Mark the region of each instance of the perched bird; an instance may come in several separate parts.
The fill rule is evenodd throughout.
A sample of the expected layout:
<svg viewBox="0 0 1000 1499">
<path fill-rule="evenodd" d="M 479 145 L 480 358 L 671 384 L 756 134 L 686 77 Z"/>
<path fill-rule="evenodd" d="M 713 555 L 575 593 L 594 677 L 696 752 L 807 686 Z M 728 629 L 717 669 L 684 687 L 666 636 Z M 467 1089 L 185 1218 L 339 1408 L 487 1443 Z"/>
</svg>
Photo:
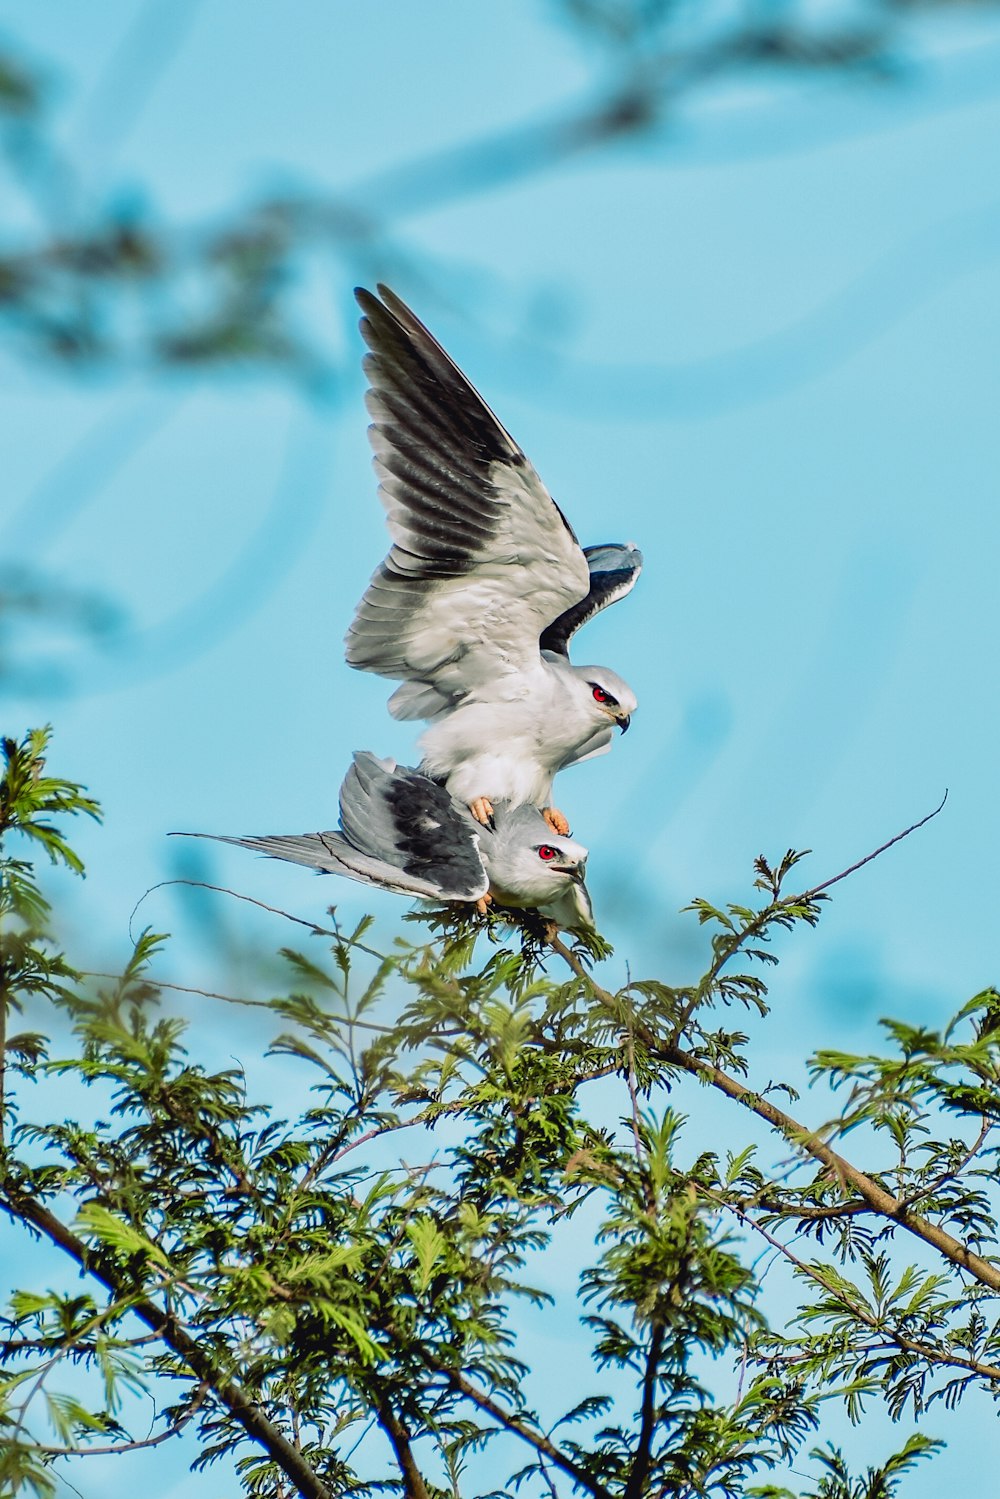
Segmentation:
<svg viewBox="0 0 1000 1499">
<path fill-rule="evenodd" d="M 403 681 L 388 703 L 395 718 L 431 720 L 420 741 L 423 771 L 443 781 L 483 825 L 498 805 L 538 807 L 557 834 L 568 834 L 568 822 L 549 802 L 556 772 L 609 748 L 614 728 L 627 729 L 637 701 L 628 684 L 606 667 L 572 665 L 568 656 L 569 640 L 582 623 L 632 589 L 642 565 L 641 553 L 631 544 L 583 548 L 526 457 L 456 365 L 404 303 L 383 285 L 378 296 L 359 288 L 362 334 L 371 352 L 365 357 L 374 462 L 393 544 L 359 604 L 345 642 L 349 665 Z"/>
<path fill-rule="evenodd" d="M 555 835 L 538 810 L 524 805 L 509 809 L 498 803 L 491 828 L 481 827 L 444 786 L 418 771 L 364 752 L 357 752 L 340 790 L 340 830 L 307 834 L 236 837 L 200 834 L 182 836 L 210 837 L 328 873 L 335 873 L 387 890 L 428 899 L 474 902 L 482 913 L 492 899 L 505 907 L 535 908 L 565 929 L 594 929 L 592 905 L 584 881 L 587 850 L 570 838 Z"/>
</svg>

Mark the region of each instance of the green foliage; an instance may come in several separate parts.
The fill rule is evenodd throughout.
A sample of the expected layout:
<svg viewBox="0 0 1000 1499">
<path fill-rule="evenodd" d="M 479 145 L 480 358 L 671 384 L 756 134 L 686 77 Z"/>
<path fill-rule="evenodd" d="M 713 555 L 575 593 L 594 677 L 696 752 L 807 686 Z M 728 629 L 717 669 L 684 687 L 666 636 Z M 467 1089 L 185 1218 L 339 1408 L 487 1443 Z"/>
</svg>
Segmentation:
<svg viewBox="0 0 1000 1499">
<path fill-rule="evenodd" d="M 182 1014 L 164 1008 L 151 968 L 165 938 L 144 932 L 118 981 L 95 984 L 74 971 L 47 934 L 48 909 L 15 837 L 82 873 L 59 819 L 97 806 L 44 768 L 45 734 L 5 745 L 2 821 L 4 1008 L 29 1007 L 39 1031 L 6 1039 L 1 1206 L 12 1228 L 61 1252 L 74 1272 L 64 1283 L 11 1290 L 1 1325 L 0 1486 L 47 1497 L 65 1463 L 186 1434 L 194 1467 L 228 1458 L 248 1495 L 289 1495 L 584 1493 L 602 1499 L 788 1494 L 793 1465 L 803 1499 L 888 1499 L 937 1441 L 915 1434 L 879 1467 L 853 1477 L 836 1449 L 810 1446 L 830 1400 L 858 1421 L 873 1402 L 919 1417 L 937 1399 L 953 1405 L 970 1388 L 1000 1391 L 999 1264 L 991 1257 L 996 1229 L 997 993 L 985 990 L 942 1033 L 888 1023 L 888 1056 L 818 1055 L 814 1073 L 847 1097 L 842 1114 L 810 1128 L 777 1107 L 793 1093 L 769 1076 L 749 1087 L 749 1039 L 727 1020 L 737 1010 L 767 1021 L 771 935 L 816 923 L 820 892 L 784 893 L 799 855 L 755 866 L 764 905 L 692 906 L 710 936 L 707 973 L 693 986 L 640 978 L 611 993 L 593 977 L 604 943 L 566 945 L 532 917 L 470 917 L 457 908 L 418 913 L 425 933 L 384 953 L 370 943 L 370 926 L 317 928 L 309 952 L 285 948 L 290 991 L 256 1003 L 273 1017 L 270 1059 L 301 1076 L 297 1110 L 283 1118 L 257 1075 L 212 1063 Z M 571 1396 L 527 1367 L 521 1331 L 572 1309 L 591 1392 Z M 675 1105 L 685 1087 L 696 1104 L 714 1089 L 720 1117 L 709 1147 Z M 837 1152 L 846 1132 L 865 1169 Z M 159 1411 L 152 1434 L 141 1421 L 150 1397 Z M 778 1267 L 763 1287 L 760 1249 Z"/>
</svg>

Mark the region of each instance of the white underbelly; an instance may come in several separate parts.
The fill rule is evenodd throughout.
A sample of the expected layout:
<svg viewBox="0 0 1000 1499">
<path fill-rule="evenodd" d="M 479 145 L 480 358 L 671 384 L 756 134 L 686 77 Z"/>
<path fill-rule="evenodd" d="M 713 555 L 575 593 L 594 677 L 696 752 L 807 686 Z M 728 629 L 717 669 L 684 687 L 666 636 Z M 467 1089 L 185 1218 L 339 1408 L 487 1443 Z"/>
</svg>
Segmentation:
<svg viewBox="0 0 1000 1499">
<path fill-rule="evenodd" d="M 556 769 L 565 761 L 566 745 L 546 729 L 545 718 L 522 700 L 508 703 L 466 703 L 429 727 L 420 740 L 424 770 L 446 780 L 449 790 L 460 800 L 469 802 L 480 795 L 518 805 L 547 806 Z"/>
</svg>

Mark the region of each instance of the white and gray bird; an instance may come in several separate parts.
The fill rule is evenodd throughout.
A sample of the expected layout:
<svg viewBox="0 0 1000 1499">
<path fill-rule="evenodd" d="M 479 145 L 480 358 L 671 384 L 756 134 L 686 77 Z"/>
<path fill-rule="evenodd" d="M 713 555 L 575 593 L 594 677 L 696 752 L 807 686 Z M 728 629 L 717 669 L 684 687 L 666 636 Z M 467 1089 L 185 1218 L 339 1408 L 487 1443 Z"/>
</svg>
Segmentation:
<svg viewBox="0 0 1000 1499">
<path fill-rule="evenodd" d="M 340 790 L 340 829 L 300 835 L 229 836 L 204 834 L 180 835 L 207 837 L 391 891 L 427 899 L 474 902 L 482 912 L 490 899 L 505 907 L 533 908 L 566 929 L 594 929 L 593 911 L 584 880 L 587 850 L 570 838 L 556 835 L 537 809 L 524 805 L 512 809 L 498 803 L 490 827 L 482 827 L 447 789 L 421 772 L 357 751 Z"/>
<path fill-rule="evenodd" d="M 371 352 L 365 357 L 374 462 L 393 544 L 357 608 L 345 645 L 349 665 L 403 681 L 388 703 L 394 717 L 431 721 L 420 741 L 423 770 L 441 780 L 485 825 L 495 804 L 538 807 L 556 832 L 568 833 L 566 818 L 548 805 L 554 776 L 561 769 L 609 749 L 615 727 L 626 730 L 637 701 L 628 685 L 607 667 L 571 665 L 568 644 L 579 626 L 631 590 L 642 567 L 641 552 L 631 544 L 583 548 L 525 455 L 456 365 L 406 305 L 381 284 L 378 296 L 359 288 L 362 334 Z"/>
</svg>

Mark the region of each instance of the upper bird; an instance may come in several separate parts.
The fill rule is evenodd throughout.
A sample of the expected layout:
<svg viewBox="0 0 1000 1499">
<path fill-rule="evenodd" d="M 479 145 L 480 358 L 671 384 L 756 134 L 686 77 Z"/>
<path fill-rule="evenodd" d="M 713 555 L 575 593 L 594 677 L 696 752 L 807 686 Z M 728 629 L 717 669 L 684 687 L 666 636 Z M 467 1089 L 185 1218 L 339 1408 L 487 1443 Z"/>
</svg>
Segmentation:
<svg viewBox="0 0 1000 1499">
<path fill-rule="evenodd" d="M 345 645 L 348 664 L 404 682 L 389 700 L 394 717 L 431 720 L 420 741 L 423 771 L 443 781 L 483 825 L 489 822 L 493 801 L 538 807 L 557 833 L 568 833 L 568 822 L 548 801 L 557 771 L 609 748 L 615 725 L 626 730 L 637 702 L 629 685 L 606 667 L 571 665 L 567 654 L 571 636 L 593 615 L 631 590 L 642 566 L 641 553 L 631 544 L 581 548 L 569 524 L 523 453 L 457 366 L 407 306 L 382 284 L 378 296 L 358 288 L 362 334 L 371 352 L 365 358 L 374 463 L 393 543 L 357 608 Z"/>
</svg>

